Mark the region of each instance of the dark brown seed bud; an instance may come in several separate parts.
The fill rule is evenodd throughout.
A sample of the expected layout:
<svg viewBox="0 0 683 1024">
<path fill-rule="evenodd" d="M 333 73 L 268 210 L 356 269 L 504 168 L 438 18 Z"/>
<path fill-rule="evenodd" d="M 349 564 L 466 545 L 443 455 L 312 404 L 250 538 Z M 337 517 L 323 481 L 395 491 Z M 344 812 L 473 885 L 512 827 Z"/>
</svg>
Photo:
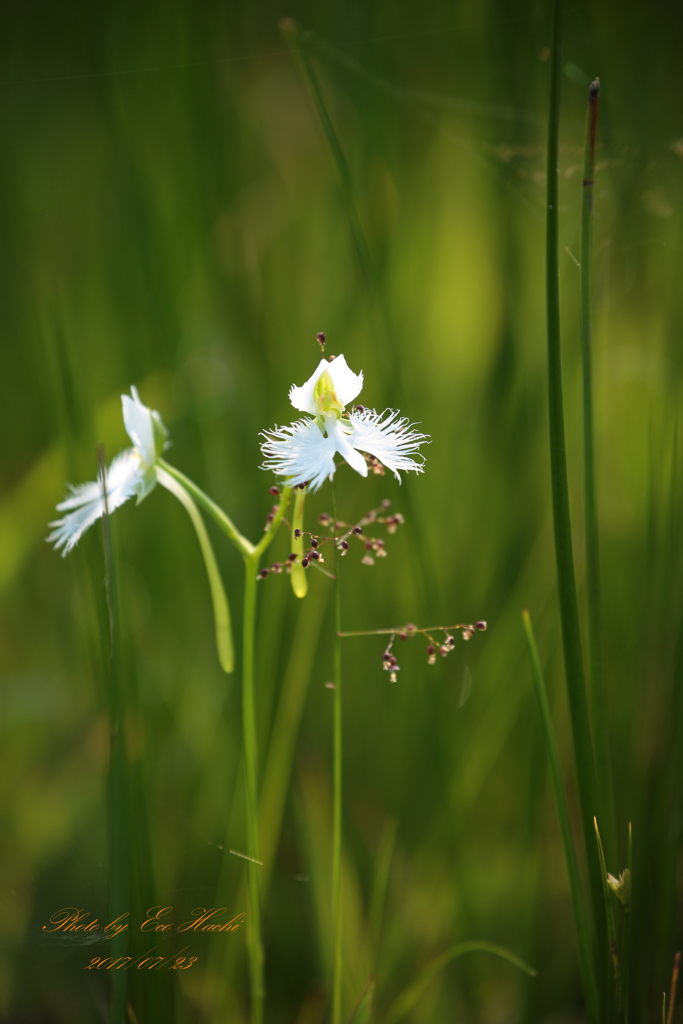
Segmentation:
<svg viewBox="0 0 683 1024">
<path fill-rule="evenodd" d="M 319 543 L 317 539 L 315 537 L 311 537 L 311 545 L 314 549 L 318 547 Z"/>
<path fill-rule="evenodd" d="M 383 660 L 388 662 L 392 660 L 392 656 L 389 652 L 385 652 L 383 655 Z"/>
<path fill-rule="evenodd" d="M 274 514 L 270 513 L 267 517 L 267 522 L 271 523 L 274 519 Z"/>
<path fill-rule="evenodd" d="M 427 654 L 431 656 L 432 655 L 434 654 L 434 646 L 430 644 L 426 649 Z"/>
<path fill-rule="evenodd" d="M 267 568 L 265 568 L 261 570 L 260 571 L 258 575 L 260 579 L 266 578 L 269 573 L 269 571 Z"/>
<path fill-rule="evenodd" d="M 368 550 L 373 550 L 373 542 L 369 540 L 365 542 L 365 549 Z"/>
<path fill-rule="evenodd" d="M 398 634 L 399 639 L 404 640 L 408 639 L 407 638 L 407 633 L 403 632 L 402 632 Z"/>
<path fill-rule="evenodd" d="M 365 412 L 365 408 L 364 406 L 359 404 L 355 407 L 357 411 L 361 413 Z"/>
<path fill-rule="evenodd" d="M 317 336 L 317 340 L 321 346 L 324 346 L 326 341 L 326 337 L 324 332 L 318 332 Z"/>
<path fill-rule="evenodd" d="M 358 526 L 357 526 L 353 528 L 352 533 L 358 535 L 360 535 L 363 531 L 362 532 L 362 527 Z"/>
<path fill-rule="evenodd" d="M 273 486 L 269 489 L 269 493 L 272 495 L 279 495 L 279 488 L 275 486 Z"/>
<path fill-rule="evenodd" d="M 320 552 L 314 550 L 314 551 L 311 552 L 311 556 L 310 557 L 317 561 L 321 558 Z"/>
<path fill-rule="evenodd" d="M 304 490 L 307 485 L 307 483 L 301 483 L 303 484 L 298 484 L 297 487 L 299 489 Z"/>
<path fill-rule="evenodd" d="M 346 540 L 342 540 L 344 541 L 341 541 L 340 546 L 343 550 L 348 550 L 349 546 L 348 542 Z"/>
<path fill-rule="evenodd" d="M 298 538 L 302 536 L 302 531 L 298 528 L 294 530 L 294 538 Z"/>
<path fill-rule="evenodd" d="M 455 638 L 451 635 L 446 636 L 446 644 L 450 646 L 453 646 L 455 642 Z"/>
<path fill-rule="evenodd" d="M 318 518 L 321 525 L 328 525 L 330 521 L 330 516 L 326 513 L 321 513 Z"/>
<path fill-rule="evenodd" d="M 306 557 L 304 557 L 301 563 L 302 567 L 306 568 L 307 567 L 309 563 L 309 559 Z"/>
<path fill-rule="evenodd" d="M 476 629 L 481 631 L 485 631 L 487 628 L 487 623 L 484 621 L 480 621 L 475 624 Z"/>
<path fill-rule="evenodd" d="M 292 553 L 288 556 L 288 560 L 291 562 L 295 562 L 297 559 L 297 555 L 296 553 Z"/>
<path fill-rule="evenodd" d="M 281 565 L 279 562 L 275 562 L 271 567 L 270 571 L 276 573 L 282 572 L 281 571 Z"/>
</svg>

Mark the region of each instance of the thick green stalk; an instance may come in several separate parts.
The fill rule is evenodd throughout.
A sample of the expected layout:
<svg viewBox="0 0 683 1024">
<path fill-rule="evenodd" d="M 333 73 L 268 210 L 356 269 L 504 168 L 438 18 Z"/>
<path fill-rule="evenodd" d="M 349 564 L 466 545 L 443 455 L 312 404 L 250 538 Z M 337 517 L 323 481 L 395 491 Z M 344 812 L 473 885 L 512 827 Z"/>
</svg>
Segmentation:
<svg viewBox="0 0 683 1024">
<path fill-rule="evenodd" d="M 333 782 L 333 841 L 332 886 L 333 962 L 332 1024 L 341 1024 L 342 1016 L 342 915 L 341 892 L 342 830 L 342 669 L 341 646 L 341 599 L 340 576 L 341 550 L 336 548 L 334 592 L 334 719 Z M 336 498 L 336 489 L 333 481 L 333 513 L 336 524 L 337 519 Z"/>
<path fill-rule="evenodd" d="M 580 324 L 583 379 L 584 488 L 587 621 L 589 688 L 598 788 L 601 805 L 601 820 L 608 857 L 614 863 L 617 859 L 616 826 L 614 808 L 613 779 L 610 749 L 608 705 L 602 654 L 599 543 L 595 473 L 592 369 L 592 239 L 594 170 L 599 94 L 599 83 L 597 79 L 590 85 L 589 94 L 583 183 L 580 281 L 581 285 Z"/>
<path fill-rule="evenodd" d="M 566 459 L 561 360 L 558 245 L 558 149 L 563 20 L 563 0 L 555 0 L 555 12 L 551 66 L 551 86 L 548 137 L 547 180 L 546 273 L 549 427 L 552 497 L 558 587 L 566 678 L 585 849 L 590 881 L 593 910 L 599 949 L 605 949 L 606 935 L 599 861 L 593 837 L 593 816 L 599 812 L 593 749 L 585 684 L 573 556 Z"/>
<path fill-rule="evenodd" d="M 259 556 L 255 553 L 245 556 L 245 577 L 242 662 L 242 706 L 246 788 L 247 834 L 249 861 L 247 866 L 249 898 L 249 912 L 247 918 L 247 939 L 250 969 L 251 1011 L 251 1024 L 262 1024 L 264 995 L 263 978 L 263 955 L 261 935 L 259 882 L 258 801 L 258 764 L 254 693 L 255 661 L 256 592 Z"/>
<path fill-rule="evenodd" d="M 558 748 L 543 675 L 530 617 L 528 611 L 524 610 L 522 616 L 532 668 L 533 679 L 540 710 L 551 778 L 562 839 L 576 929 L 580 972 L 590 1024 L 596 1024 L 599 1020 L 598 993 L 594 970 L 590 926 L 582 894 L 578 866 L 571 831 L 570 821 L 562 779 Z"/>
</svg>

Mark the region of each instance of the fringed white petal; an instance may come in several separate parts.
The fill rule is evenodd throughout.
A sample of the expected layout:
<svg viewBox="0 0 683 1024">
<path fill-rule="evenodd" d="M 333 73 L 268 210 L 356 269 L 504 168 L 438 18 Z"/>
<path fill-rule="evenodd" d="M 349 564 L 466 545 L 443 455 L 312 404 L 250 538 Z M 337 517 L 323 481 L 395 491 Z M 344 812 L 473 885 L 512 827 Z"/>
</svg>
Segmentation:
<svg viewBox="0 0 683 1024">
<path fill-rule="evenodd" d="M 69 512 L 64 518 L 47 524 L 54 529 L 46 539 L 65 555 L 73 548 L 85 531 L 104 513 L 105 505 L 102 485 L 101 481 L 86 483 L 70 489 L 72 494 L 57 506 L 57 510 Z M 106 475 L 107 505 L 110 513 L 134 495 L 142 490 L 144 486 L 145 471 L 137 451 L 128 448 L 115 457 Z"/>
<path fill-rule="evenodd" d="M 331 478 L 335 470 L 334 456 L 336 448 L 332 438 L 324 436 L 314 420 L 301 420 L 289 425 L 261 434 L 266 439 L 261 448 L 266 458 L 262 468 L 288 478 L 287 485 L 294 486 L 308 482 L 310 492 L 318 490 L 326 478 Z"/>
<path fill-rule="evenodd" d="M 428 436 L 413 429 L 407 418 L 399 418 L 399 413 L 394 410 L 386 410 L 381 413 L 369 409 L 362 412 L 352 412 L 348 418 L 354 429 L 349 439 L 351 446 L 375 457 L 395 474 L 396 478 L 400 481 L 399 470 L 423 471 L 423 462 L 417 462 L 408 456 L 418 454 L 419 445 L 428 441 Z"/>
</svg>

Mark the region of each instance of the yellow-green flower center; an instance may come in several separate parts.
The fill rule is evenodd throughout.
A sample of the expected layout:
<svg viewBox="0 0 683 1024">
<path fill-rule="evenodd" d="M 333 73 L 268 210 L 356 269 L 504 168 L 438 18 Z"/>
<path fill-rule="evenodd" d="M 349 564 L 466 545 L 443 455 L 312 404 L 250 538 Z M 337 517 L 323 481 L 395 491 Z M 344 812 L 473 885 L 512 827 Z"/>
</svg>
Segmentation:
<svg viewBox="0 0 683 1024">
<path fill-rule="evenodd" d="M 329 371 L 325 370 L 320 376 L 315 384 L 314 393 L 315 402 L 321 416 L 332 414 L 340 420 L 344 407 L 340 402 L 335 392 L 332 378 Z"/>
</svg>

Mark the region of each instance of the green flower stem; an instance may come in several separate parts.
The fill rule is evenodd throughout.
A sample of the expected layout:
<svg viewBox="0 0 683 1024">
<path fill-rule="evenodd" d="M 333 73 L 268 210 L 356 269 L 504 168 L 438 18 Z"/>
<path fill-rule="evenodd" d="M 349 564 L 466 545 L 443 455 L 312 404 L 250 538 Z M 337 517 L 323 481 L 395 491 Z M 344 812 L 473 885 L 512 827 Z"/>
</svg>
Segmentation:
<svg viewBox="0 0 683 1024">
<path fill-rule="evenodd" d="M 250 966 L 251 1010 L 252 1024 L 262 1024 L 264 995 L 263 978 L 263 953 L 261 937 L 259 881 L 258 872 L 259 847 L 258 836 L 258 761 L 254 699 L 256 604 L 256 590 L 259 558 L 256 552 L 245 556 L 245 577 L 242 662 L 242 700 L 243 734 L 245 765 L 248 851 L 250 859 L 247 866 L 249 898 L 249 913 L 247 917 L 247 938 Z"/>
<path fill-rule="evenodd" d="M 528 611 L 524 610 L 522 615 L 532 670 L 533 679 L 540 710 L 554 796 L 560 827 L 568 876 L 577 937 L 579 967 L 590 1024 L 596 1024 L 599 1020 L 598 993 L 594 971 L 590 927 L 581 890 L 579 871 L 572 836 L 569 816 L 563 784 L 558 749 L 541 666 L 530 617 Z"/>
<path fill-rule="evenodd" d="M 191 480 L 180 471 L 159 457 L 158 465 L 177 481 L 184 486 L 200 507 L 212 517 L 245 557 L 254 553 L 255 549 L 254 545 L 240 533 L 226 513 Z"/>
<path fill-rule="evenodd" d="M 178 499 L 186 510 L 195 529 L 203 556 L 208 577 L 214 614 L 217 650 L 221 665 L 226 673 L 231 674 L 234 668 L 234 651 L 229 606 L 207 530 L 198 508 L 185 487 L 180 484 L 165 470 L 157 468 L 157 481 Z"/>
<path fill-rule="evenodd" d="M 573 556 L 566 459 L 561 358 L 558 247 L 558 150 L 563 21 L 563 0 L 555 0 L 552 54 L 547 166 L 546 277 L 549 427 L 553 519 L 564 659 L 584 841 L 590 883 L 593 912 L 599 949 L 605 949 L 607 940 L 599 860 L 593 835 L 593 817 L 600 810 L 584 673 Z"/>
<path fill-rule="evenodd" d="M 333 956 L 332 1015 L 330 1024 L 341 1024 L 342 1016 L 342 915 L 341 892 L 342 830 L 342 669 L 341 646 L 341 599 L 340 574 L 341 552 L 336 547 L 334 593 L 334 613 L 335 625 L 334 648 L 334 736 L 333 767 L 333 837 L 332 892 Z M 333 513 L 336 524 L 338 518 L 336 504 L 336 489 L 333 481 L 332 487 L 333 501 Z"/>
<path fill-rule="evenodd" d="M 258 544 L 254 545 L 240 533 L 225 512 L 184 474 L 159 458 L 159 467 L 185 488 L 199 506 L 213 518 L 242 554 L 245 566 L 242 662 L 242 714 L 246 792 L 247 841 L 249 859 L 247 869 L 249 908 L 247 919 L 247 941 L 250 971 L 251 1015 L 252 1024 L 262 1024 L 264 1007 L 263 958 L 260 912 L 258 800 L 258 756 L 255 705 L 255 651 L 257 582 L 261 557 L 273 541 L 287 509 L 291 495 L 291 487 L 282 487 L 278 508 L 271 523 Z"/>
<path fill-rule="evenodd" d="M 608 857 L 612 862 L 617 860 L 616 824 L 614 809 L 613 778 L 609 738 L 609 718 L 602 652 L 599 541 L 595 475 L 591 337 L 593 196 L 596 140 L 599 96 L 599 83 L 597 79 L 590 85 L 589 94 L 583 184 L 580 282 L 581 286 L 580 323 L 583 381 L 584 481 L 585 536 L 589 686 L 598 786 L 601 803 L 601 819 Z"/>
</svg>

